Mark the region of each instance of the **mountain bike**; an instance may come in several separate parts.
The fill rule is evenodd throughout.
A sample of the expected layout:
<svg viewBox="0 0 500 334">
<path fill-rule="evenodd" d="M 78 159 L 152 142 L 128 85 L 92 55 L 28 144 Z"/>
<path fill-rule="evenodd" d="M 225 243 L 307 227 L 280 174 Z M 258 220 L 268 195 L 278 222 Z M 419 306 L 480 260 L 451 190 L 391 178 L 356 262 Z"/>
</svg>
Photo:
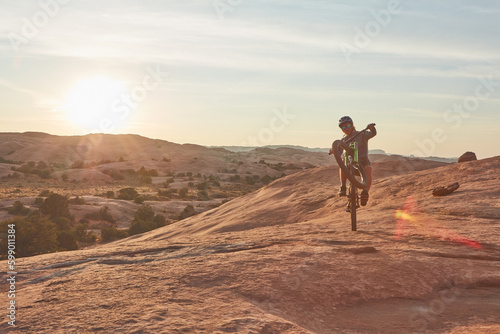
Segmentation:
<svg viewBox="0 0 500 334">
<path fill-rule="evenodd" d="M 365 171 L 363 165 L 358 162 L 358 151 L 357 142 L 353 141 L 356 137 L 367 130 L 369 129 L 367 128 L 355 134 L 352 138 L 347 138 L 344 140 L 337 140 L 333 142 L 332 147 L 333 154 L 339 167 L 342 171 L 349 181 L 347 206 L 346 211 L 351 213 L 351 227 L 353 232 L 357 230 L 357 215 L 356 210 L 360 207 L 359 202 L 360 198 L 358 194 L 358 189 L 364 189 L 367 185 L 367 180 Z"/>
</svg>

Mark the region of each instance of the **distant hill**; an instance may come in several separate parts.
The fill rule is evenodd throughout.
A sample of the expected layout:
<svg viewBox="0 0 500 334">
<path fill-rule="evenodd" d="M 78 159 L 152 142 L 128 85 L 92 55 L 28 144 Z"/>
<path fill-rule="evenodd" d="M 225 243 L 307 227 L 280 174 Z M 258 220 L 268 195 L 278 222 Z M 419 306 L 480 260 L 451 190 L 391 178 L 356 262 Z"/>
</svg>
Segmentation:
<svg viewBox="0 0 500 334">
<path fill-rule="evenodd" d="M 271 149 L 284 148 L 291 148 L 305 151 L 310 152 L 328 152 L 330 148 L 311 148 L 302 146 L 294 145 L 269 145 L 267 146 L 258 147 L 252 146 L 206 146 L 209 148 L 221 148 L 233 152 L 246 152 L 251 151 L 258 148 L 267 148 Z M 441 157 L 430 156 L 428 157 L 421 157 L 421 159 L 448 163 L 452 163 L 457 162 L 457 158 L 453 157 L 449 158 Z M 378 154 L 379 155 L 397 155 L 389 153 L 381 149 L 372 149 L 374 150 L 369 150 L 369 154 L 372 155 Z M 404 157 L 415 158 L 414 156 L 406 156 Z"/>
</svg>

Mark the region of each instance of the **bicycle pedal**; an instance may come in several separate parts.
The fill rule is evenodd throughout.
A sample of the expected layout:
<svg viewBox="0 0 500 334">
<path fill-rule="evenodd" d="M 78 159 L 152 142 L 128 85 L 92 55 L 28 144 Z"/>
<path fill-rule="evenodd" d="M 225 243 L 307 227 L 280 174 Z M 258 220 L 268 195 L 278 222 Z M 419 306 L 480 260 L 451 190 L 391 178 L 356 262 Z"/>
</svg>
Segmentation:
<svg viewBox="0 0 500 334">
<path fill-rule="evenodd" d="M 350 212 L 350 208 L 348 206 L 345 210 L 346 212 Z"/>
</svg>

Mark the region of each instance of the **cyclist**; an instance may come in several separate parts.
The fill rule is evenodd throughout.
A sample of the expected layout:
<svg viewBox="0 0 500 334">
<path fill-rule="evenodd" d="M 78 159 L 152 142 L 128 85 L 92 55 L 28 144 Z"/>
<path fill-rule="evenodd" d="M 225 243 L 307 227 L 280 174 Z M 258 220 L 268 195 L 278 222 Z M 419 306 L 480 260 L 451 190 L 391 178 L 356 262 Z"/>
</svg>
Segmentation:
<svg viewBox="0 0 500 334">
<path fill-rule="evenodd" d="M 345 135 L 341 140 L 348 144 L 352 141 L 358 143 L 358 160 L 360 164 L 362 164 L 366 173 L 367 181 L 367 187 L 361 192 L 360 203 L 363 207 L 366 205 L 369 197 L 368 193 L 372 183 L 372 168 L 368 156 L 368 140 L 374 137 L 377 133 L 374 122 L 367 125 L 368 131 L 361 133 L 354 128 L 353 120 L 348 116 L 343 116 L 339 121 L 339 126 Z M 339 196 L 346 196 L 346 184 L 347 178 L 340 169 L 340 175 L 341 187 L 338 193 Z M 332 154 L 332 148 L 329 153 Z M 354 138 L 354 141 L 349 139 Z"/>
</svg>

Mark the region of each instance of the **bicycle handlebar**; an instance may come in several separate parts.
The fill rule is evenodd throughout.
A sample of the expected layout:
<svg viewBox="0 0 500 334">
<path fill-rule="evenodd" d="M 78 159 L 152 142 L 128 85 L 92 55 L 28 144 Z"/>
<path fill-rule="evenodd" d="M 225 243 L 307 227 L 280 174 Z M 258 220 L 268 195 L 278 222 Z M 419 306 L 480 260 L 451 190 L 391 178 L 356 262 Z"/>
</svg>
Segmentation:
<svg viewBox="0 0 500 334">
<path fill-rule="evenodd" d="M 345 141 L 347 143 L 351 141 L 355 138 L 362 133 L 368 131 L 366 130 L 370 130 L 369 129 L 367 126 L 366 128 L 360 131 L 355 135 L 351 138 L 347 138 L 349 139 Z M 375 125 L 377 124 L 373 123 L 372 122 L 373 126 L 377 126 Z M 330 152 L 327 154 L 331 155 L 332 153 Z"/>
</svg>

